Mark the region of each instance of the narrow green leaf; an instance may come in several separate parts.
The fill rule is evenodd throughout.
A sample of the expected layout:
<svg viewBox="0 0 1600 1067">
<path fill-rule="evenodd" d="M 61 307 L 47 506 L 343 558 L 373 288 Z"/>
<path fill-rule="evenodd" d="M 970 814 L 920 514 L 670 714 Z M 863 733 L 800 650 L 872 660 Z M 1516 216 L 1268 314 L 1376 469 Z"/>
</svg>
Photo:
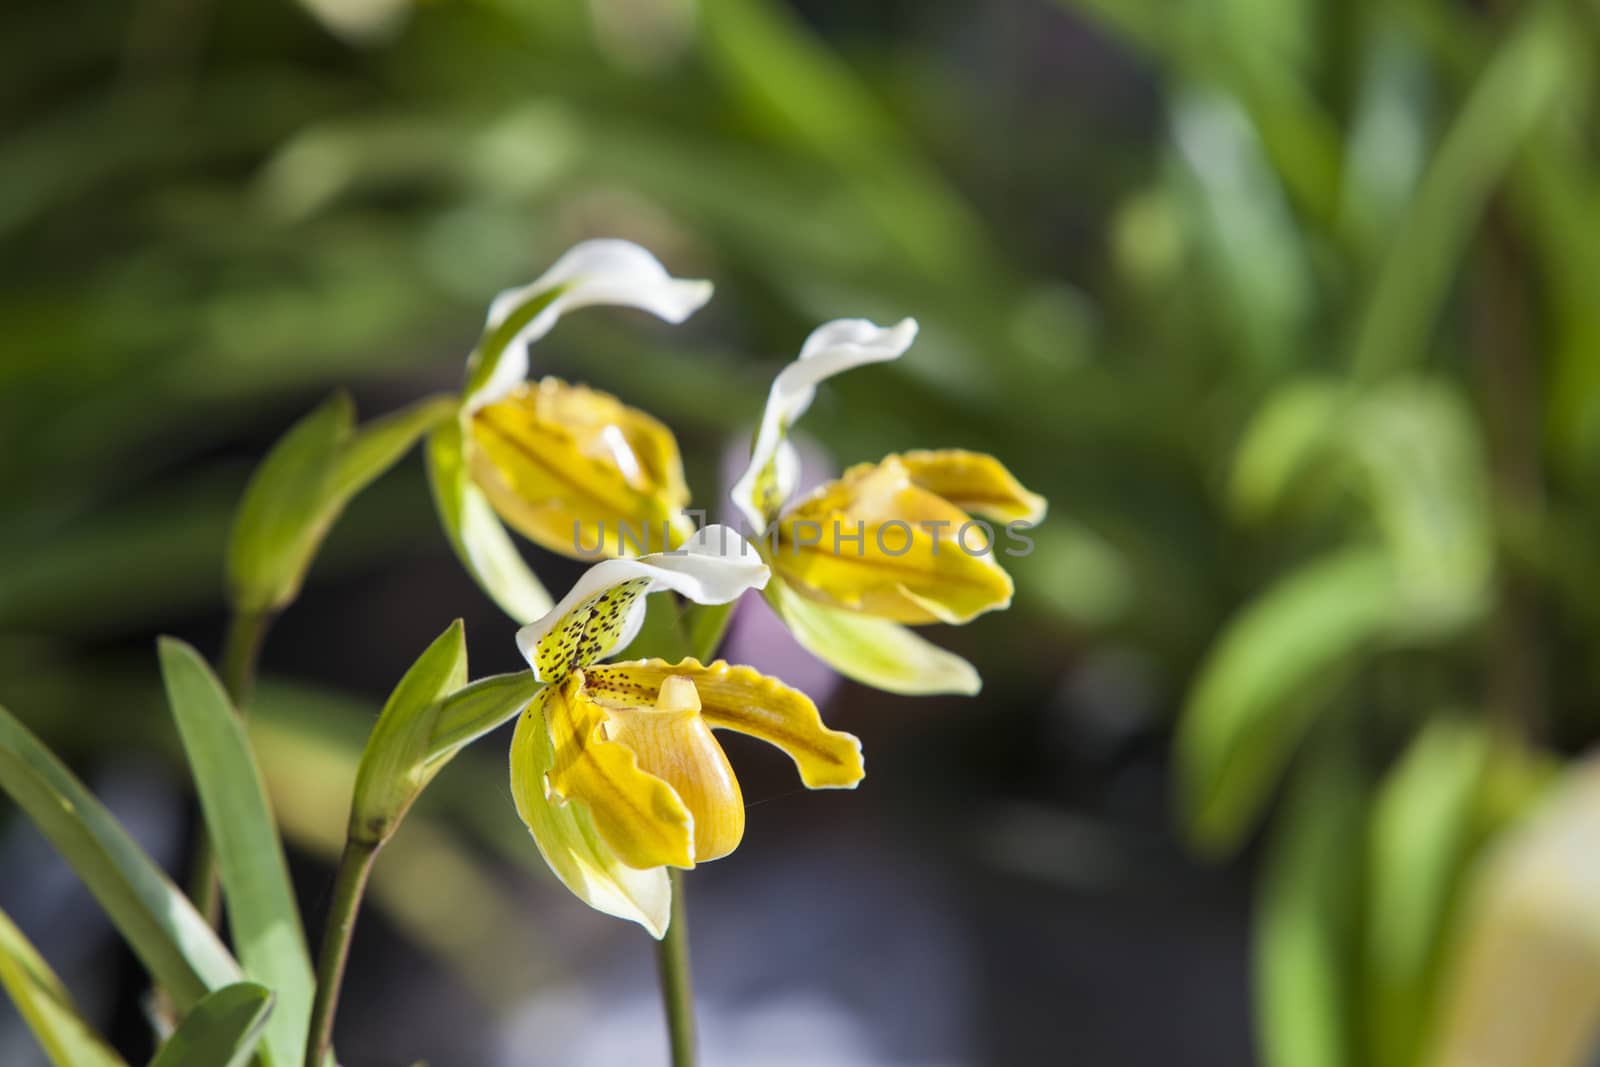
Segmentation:
<svg viewBox="0 0 1600 1067">
<path fill-rule="evenodd" d="M 166 990 L 180 1010 L 186 1010 L 211 990 L 240 980 L 237 965 L 206 922 L 90 792 L 8 711 L 0 706 L 0 783 L 76 872 L 157 983 Z"/>
<path fill-rule="evenodd" d="M 1443 932 L 1458 881 L 1471 849 L 1477 803 L 1489 756 L 1489 738 L 1481 729 L 1442 719 L 1428 726 L 1384 783 L 1373 808 L 1368 834 L 1367 909 L 1363 988 L 1369 1044 L 1365 1061 L 1373 1067 L 1413 1067 L 1419 1060 Z"/>
<path fill-rule="evenodd" d="M 317 546 L 333 517 L 324 513 L 323 502 L 340 451 L 353 431 L 354 409 L 348 395 L 339 392 L 294 425 L 273 448 L 254 473 L 241 501 L 229 547 L 227 569 L 230 591 L 237 609 L 254 613 L 276 611 L 294 598 Z"/>
<path fill-rule="evenodd" d="M 1560 4 L 1531 4 L 1519 24 L 1485 68 L 1426 171 L 1403 224 L 1394 232 L 1389 252 L 1373 282 L 1370 300 L 1354 340 L 1350 363 L 1357 372 L 1371 378 L 1416 364 L 1426 353 L 1427 342 L 1464 251 L 1488 199 L 1525 142 L 1560 97 L 1572 69 L 1568 37 L 1575 34 Z"/>
<path fill-rule="evenodd" d="M 312 970 L 277 830 L 244 728 L 221 685 L 195 650 L 174 638 L 161 638 L 159 652 L 168 698 L 193 774 L 205 820 L 215 846 L 233 940 L 247 975 L 271 987 L 279 1004 L 265 1032 L 264 1051 L 273 1067 L 296 1064 L 304 1048 L 313 991 Z"/>
<path fill-rule="evenodd" d="M 48 964 L 4 911 L 0 909 L 0 981 L 54 1067 L 125 1067 L 124 1062 L 80 1015 L 70 995 Z"/>
<path fill-rule="evenodd" d="M 468 672 L 463 624 L 458 619 L 422 653 L 391 693 L 368 739 L 356 776 L 349 829 L 350 840 L 379 845 L 388 838 L 444 759 L 430 764 L 431 744 L 440 708 L 445 697 L 466 685 Z"/>
<path fill-rule="evenodd" d="M 1272 1067 L 1359 1067 L 1355 1049 L 1353 1000 L 1361 891 L 1360 857 L 1364 822 L 1363 784 L 1348 750 L 1341 746 L 1320 753 L 1296 782 L 1272 838 L 1256 908 L 1254 996 L 1262 1061 Z"/>
<path fill-rule="evenodd" d="M 148 1067 L 245 1067 L 260 1042 L 273 1008 L 273 995 L 265 986 L 242 981 L 215 991 L 200 1001 L 186 1016 L 176 1030 L 160 1048 Z"/>
<path fill-rule="evenodd" d="M 464 458 L 461 428 L 453 421 L 436 427 L 428 437 L 427 454 L 430 484 L 437 510 L 453 550 L 480 587 L 515 621 L 525 625 L 551 609 L 553 601 L 517 551 L 516 546 L 481 492 L 472 484 Z"/>
<path fill-rule="evenodd" d="M 1295 748 L 1357 658 L 1389 633 L 1400 606 L 1393 566 L 1381 549 L 1349 549 L 1309 565 L 1266 592 L 1228 625 L 1204 661 L 1179 725 L 1176 749 L 1185 816 L 1197 845 L 1214 850 L 1232 849 L 1249 829 Z"/>
</svg>

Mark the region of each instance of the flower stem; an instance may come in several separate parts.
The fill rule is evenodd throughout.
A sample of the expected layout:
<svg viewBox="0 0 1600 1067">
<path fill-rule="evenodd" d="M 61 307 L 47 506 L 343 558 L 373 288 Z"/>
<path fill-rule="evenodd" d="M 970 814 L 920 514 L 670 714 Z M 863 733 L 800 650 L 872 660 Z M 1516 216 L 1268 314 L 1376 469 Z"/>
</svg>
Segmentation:
<svg viewBox="0 0 1600 1067">
<path fill-rule="evenodd" d="M 665 935 L 657 944 L 657 963 L 663 1001 L 668 1026 L 672 1067 L 693 1067 L 696 1063 L 696 1029 L 691 970 L 689 958 L 683 871 L 674 868 L 669 871 L 672 889 L 671 920 Z"/>
<path fill-rule="evenodd" d="M 321 1067 L 326 1061 L 332 1042 L 332 1031 L 351 941 L 363 895 L 379 845 L 352 840 L 347 840 L 339 865 L 319 955 L 314 1002 L 304 1061 L 305 1067 Z"/>
<path fill-rule="evenodd" d="M 235 613 L 230 618 L 219 665 L 220 679 L 237 712 L 243 717 L 253 692 L 259 651 L 272 617 L 267 613 Z M 221 896 L 214 846 L 209 834 L 202 824 L 196 844 L 190 880 L 190 899 L 212 927 L 218 926 L 221 913 Z"/>
<path fill-rule="evenodd" d="M 668 929 L 657 945 L 657 964 L 664 1009 L 667 1021 L 673 1067 L 695 1067 L 697 1060 L 697 1041 L 692 978 L 689 954 L 684 871 L 669 867 L 672 903 Z M 699 607 L 691 617 L 688 638 L 693 655 L 702 662 L 709 662 L 718 650 L 737 605 L 732 603 Z"/>
</svg>

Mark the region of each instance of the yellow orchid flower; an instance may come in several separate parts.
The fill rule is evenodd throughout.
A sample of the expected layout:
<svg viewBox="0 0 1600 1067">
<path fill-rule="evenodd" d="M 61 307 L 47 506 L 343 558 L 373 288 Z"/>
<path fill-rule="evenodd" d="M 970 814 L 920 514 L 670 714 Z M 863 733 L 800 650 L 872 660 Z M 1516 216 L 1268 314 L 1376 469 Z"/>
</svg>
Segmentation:
<svg viewBox="0 0 1600 1067">
<path fill-rule="evenodd" d="M 682 511 L 690 500 L 677 443 L 664 424 L 608 394 L 551 377 L 528 383 L 528 346 L 548 333 L 565 311 L 592 305 L 633 306 L 679 324 L 710 298 L 710 282 L 674 279 L 644 248 L 621 240 L 593 240 L 576 245 L 532 284 L 500 294 L 491 305 L 482 337 L 471 356 L 458 418 L 440 427 L 429 439 L 428 457 L 435 498 L 454 549 L 481 586 L 516 620 L 524 623 L 550 610 L 551 599 L 522 560 L 502 522 L 548 550 L 580 558 L 637 554 L 652 546 L 677 547 L 694 528 Z"/>
<path fill-rule="evenodd" d="M 908 319 L 886 329 L 863 320 L 838 320 L 819 327 L 773 383 L 747 471 L 733 488 L 733 499 L 760 538 L 763 556 L 775 573 L 765 595 L 803 646 L 846 676 L 889 691 L 912 694 L 977 692 L 982 682 L 969 663 L 913 634 L 906 626 L 938 622 L 962 624 L 984 612 L 1010 606 L 1014 583 L 996 559 L 998 534 L 983 518 L 1006 525 L 1007 531 L 1038 522 L 1046 511 L 1046 500 L 1024 488 L 995 457 L 961 450 L 911 451 L 855 467 L 787 507 L 799 481 L 799 461 L 787 433 L 811 403 L 820 381 L 856 366 L 899 358 L 915 339 L 917 323 Z"/>
<path fill-rule="evenodd" d="M 747 542 L 725 527 L 711 526 L 690 537 L 682 551 L 603 561 L 591 567 L 556 608 L 518 632 L 518 646 L 545 687 L 518 720 L 511 751 L 511 786 L 517 809 L 554 874 L 577 896 L 597 910 L 638 922 L 657 938 L 664 936 L 672 913 L 668 867 L 688 868 L 729 854 L 743 837 L 745 814 L 739 783 L 712 731 L 726 728 L 768 741 L 789 754 L 808 788 L 853 788 L 865 775 L 858 739 L 826 727 L 807 696 L 749 667 L 656 659 L 617 663 L 599 662 L 631 641 L 642 623 L 646 595 L 668 589 L 702 604 L 725 603 L 767 583 L 770 572 Z"/>
</svg>

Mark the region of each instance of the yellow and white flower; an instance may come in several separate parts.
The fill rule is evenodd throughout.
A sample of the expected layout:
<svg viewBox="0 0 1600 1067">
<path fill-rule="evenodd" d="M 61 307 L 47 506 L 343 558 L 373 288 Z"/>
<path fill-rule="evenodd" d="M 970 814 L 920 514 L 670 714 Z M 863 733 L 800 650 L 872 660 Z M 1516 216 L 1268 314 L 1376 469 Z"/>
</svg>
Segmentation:
<svg viewBox="0 0 1600 1067">
<path fill-rule="evenodd" d="M 670 590 L 700 604 L 726 603 L 768 582 L 769 570 L 744 540 L 726 527 L 711 526 L 690 537 L 681 552 L 602 561 L 593 566 L 553 610 L 518 632 L 518 646 L 545 687 L 519 719 L 511 750 L 511 787 L 518 811 L 551 869 L 579 898 L 602 912 L 639 922 L 657 939 L 664 935 L 672 912 L 668 867 L 689 868 L 732 852 L 743 836 L 745 817 L 740 785 L 712 731 L 725 728 L 769 741 L 789 754 L 808 788 L 853 788 L 865 775 L 858 739 L 825 727 L 815 706 L 804 694 L 748 667 L 686 659 L 676 664 L 657 659 L 602 664 L 639 631 L 648 594 Z"/>
<path fill-rule="evenodd" d="M 603 392 L 552 377 L 529 383 L 528 346 L 542 338 L 566 311 L 593 305 L 635 306 L 671 323 L 681 323 L 711 297 L 710 282 L 674 279 L 649 252 L 624 240 L 591 240 L 575 246 L 532 284 L 500 294 L 491 304 L 484 332 L 470 359 L 458 418 L 440 427 L 430 438 L 428 454 L 435 499 L 454 548 L 480 585 L 518 622 L 527 622 L 550 609 L 550 597 L 523 562 L 502 522 L 545 548 L 569 556 L 624 556 L 637 544 L 680 544 L 693 529 L 684 512 L 689 496 L 676 439 L 661 422 Z"/>
<path fill-rule="evenodd" d="M 775 572 L 765 594 L 802 645 L 847 677 L 896 693 L 975 693 L 982 682 L 969 663 L 913 634 L 906 626 L 938 622 L 962 624 L 984 612 L 1010 605 L 1013 581 L 995 559 L 995 531 L 974 517 L 1006 524 L 1038 522 L 1046 511 L 1045 499 L 1025 489 L 995 457 L 956 449 L 907 452 L 855 467 L 791 505 L 799 478 L 799 461 L 787 433 L 812 402 L 818 383 L 851 367 L 899 358 L 915 339 L 917 324 L 908 318 L 888 329 L 863 320 L 836 320 L 820 327 L 809 336 L 797 360 L 783 369 L 773 383 L 747 471 L 734 486 L 733 500 L 759 537 L 763 556 Z"/>
</svg>

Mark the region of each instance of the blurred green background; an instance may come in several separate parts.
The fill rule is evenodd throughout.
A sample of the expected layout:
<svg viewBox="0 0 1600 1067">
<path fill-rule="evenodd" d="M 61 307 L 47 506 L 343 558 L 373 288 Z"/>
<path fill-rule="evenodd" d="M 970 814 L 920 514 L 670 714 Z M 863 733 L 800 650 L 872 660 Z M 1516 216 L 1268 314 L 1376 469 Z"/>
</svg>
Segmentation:
<svg viewBox="0 0 1600 1067">
<path fill-rule="evenodd" d="M 0 29 L 0 699 L 69 758 L 159 857 L 181 870 L 193 807 L 150 652 L 158 631 L 217 647 L 227 523 L 251 466 L 291 419 L 342 384 L 370 417 L 457 382 L 488 300 L 589 235 L 633 238 L 683 276 L 715 278 L 717 298 L 682 329 L 611 311 L 577 314 L 534 352 L 534 369 L 589 381 L 661 416 L 679 432 L 698 503 L 717 507 L 772 374 L 825 318 L 917 316 L 924 332 L 907 359 L 830 383 L 803 427 L 820 467 L 931 445 L 991 450 L 1053 504 L 1010 611 L 942 635 L 985 673 L 980 699 L 914 701 L 831 684 L 747 609 L 734 636 L 741 651 L 825 694 L 828 720 L 865 738 L 872 774 L 857 796 L 803 796 L 772 753 L 729 743 L 755 809 L 744 849 L 700 876 L 693 914 L 708 1066 L 920 1064 L 1583 1065 L 1600 1044 L 1600 799 L 1583 753 L 1600 728 L 1600 149 L 1594 0 L 1009 0 L 993 3 L 813 0 L 9 0 Z M 511 810 L 498 736 L 453 765 L 382 860 L 339 1025 L 346 1065 L 664 1063 L 644 935 L 589 914 L 552 886 Z M 414 456 L 354 504 L 268 646 L 256 732 L 310 922 L 320 924 L 359 744 L 390 684 L 451 617 L 466 617 L 475 675 L 518 666 L 510 630 L 449 558 Z M 129 1055 L 147 1055 L 137 966 L 31 829 L 0 807 L 0 899 Z M 37 1063 L 26 1033 L 2 1006 L 0 1063 Z M 550 588 L 562 590 L 577 568 L 529 550 Z"/>
</svg>

